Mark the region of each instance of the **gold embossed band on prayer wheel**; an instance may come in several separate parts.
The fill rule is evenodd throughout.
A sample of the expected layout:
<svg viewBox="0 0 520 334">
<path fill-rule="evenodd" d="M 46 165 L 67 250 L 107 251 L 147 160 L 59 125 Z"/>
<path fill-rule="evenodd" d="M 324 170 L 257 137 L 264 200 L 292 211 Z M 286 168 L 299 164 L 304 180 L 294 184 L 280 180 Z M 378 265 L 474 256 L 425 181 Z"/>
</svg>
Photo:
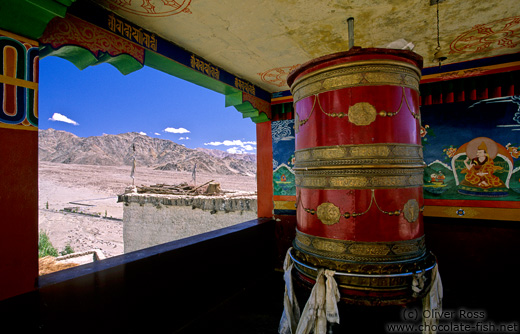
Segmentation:
<svg viewBox="0 0 520 334">
<path fill-rule="evenodd" d="M 399 50 L 354 48 L 349 51 L 319 58 L 302 65 L 289 75 L 288 80 L 294 98 L 296 139 L 295 166 L 297 193 L 297 228 L 292 256 L 296 264 L 298 282 L 314 285 L 318 267 L 335 270 L 342 298 L 345 302 L 367 305 L 387 305 L 407 303 L 425 294 L 431 277 L 431 270 L 436 264 L 434 256 L 426 249 L 422 219 L 423 201 L 422 189 L 424 165 L 420 138 L 419 87 L 422 58 L 413 52 Z"/>
</svg>

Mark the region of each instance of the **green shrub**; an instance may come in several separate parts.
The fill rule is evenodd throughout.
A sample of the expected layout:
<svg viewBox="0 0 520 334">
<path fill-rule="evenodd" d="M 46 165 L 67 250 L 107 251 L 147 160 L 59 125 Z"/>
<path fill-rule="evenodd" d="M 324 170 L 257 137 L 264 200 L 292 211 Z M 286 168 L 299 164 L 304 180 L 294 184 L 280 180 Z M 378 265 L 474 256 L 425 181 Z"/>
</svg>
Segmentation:
<svg viewBox="0 0 520 334">
<path fill-rule="evenodd" d="M 74 253 L 74 251 L 72 247 L 71 248 L 70 244 L 67 244 L 64 249 L 64 250 L 60 252 L 60 255 L 66 255 Z"/>
<path fill-rule="evenodd" d="M 59 255 L 57 250 L 52 244 L 48 236 L 45 232 L 41 231 L 40 231 L 39 235 L 38 246 L 38 254 L 39 258 L 47 256 L 51 256 L 56 257 Z"/>
</svg>

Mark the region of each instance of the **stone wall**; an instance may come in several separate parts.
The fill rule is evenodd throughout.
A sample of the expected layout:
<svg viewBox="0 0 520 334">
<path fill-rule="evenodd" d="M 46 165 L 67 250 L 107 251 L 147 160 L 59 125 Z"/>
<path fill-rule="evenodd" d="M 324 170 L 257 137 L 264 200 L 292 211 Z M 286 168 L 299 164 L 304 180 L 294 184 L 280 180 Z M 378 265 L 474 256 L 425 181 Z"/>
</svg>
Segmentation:
<svg viewBox="0 0 520 334">
<path fill-rule="evenodd" d="M 123 214 L 123 224 L 124 252 L 126 253 L 171 241 L 230 226 L 257 218 L 257 200 L 255 195 L 233 195 L 233 197 L 223 195 L 217 196 L 203 196 L 169 195 L 128 193 L 119 196 L 118 201 L 124 203 Z"/>
</svg>

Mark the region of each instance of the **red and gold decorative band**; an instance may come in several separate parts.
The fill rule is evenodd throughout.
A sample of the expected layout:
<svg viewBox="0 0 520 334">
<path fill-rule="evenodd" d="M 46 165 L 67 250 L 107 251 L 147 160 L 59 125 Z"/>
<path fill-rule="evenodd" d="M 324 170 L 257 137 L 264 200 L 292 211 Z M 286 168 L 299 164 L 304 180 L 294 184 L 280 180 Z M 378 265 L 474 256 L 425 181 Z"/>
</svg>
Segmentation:
<svg viewBox="0 0 520 334">
<path fill-rule="evenodd" d="M 363 86 L 400 86 L 409 88 L 418 92 L 421 74 L 418 68 L 408 63 L 394 60 L 389 60 L 379 59 L 377 60 L 359 61 L 349 62 L 324 68 L 303 76 L 299 78 L 292 84 L 291 89 L 295 103 L 307 97 L 325 92 L 339 89 Z"/>
<path fill-rule="evenodd" d="M 295 151 L 295 165 L 294 170 L 321 167 L 353 166 L 376 165 L 395 165 L 424 166 L 422 145 L 409 144 L 383 143 L 381 144 L 349 145 L 321 146 L 303 149 Z"/>
<path fill-rule="evenodd" d="M 303 188 L 324 189 L 340 189 L 344 188 L 357 189 L 391 188 L 400 187 L 415 187 L 423 185 L 423 172 L 424 164 L 422 156 L 422 146 L 413 144 L 389 144 L 345 145 L 325 146 L 302 149 L 295 152 L 296 163 L 294 169 L 296 176 L 296 185 Z"/>
<path fill-rule="evenodd" d="M 297 230 L 294 242 L 295 248 L 303 252 L 311 254 L 315 256 L 340 261 L 365 262 L 380 262 L 405 261 L 423 256 L 426 250 L 425 245 L 424 236 L 410 240 L 403 240 L 383 242 L 363 242 L 348 240 L 326 238 L 307 234 Z M 343 266 L 337 262 L 336 267 Z"/>
<path fill-rule="evenodd" d="M 369 263 L 365 262 L 341 262 L 321 257 L 294 249 L 294 255 L 298 262 L 294 265 L 298 274 L 310 282 L 316 281 L 316 272 L 313 268 L 328 268 L 336 271 L 335 278 L 342 295 L 342 299 L 346 300 L 350 303 L 368 305 L 399 305 L 422 297 L 428 290 L 428 286 L 432 280 L 432 269 L 436 263 L 435 257 L 430 253 L 425 252 L 421 257 L 410 261 L 398 262 Z M 422 281 L 426 283 L 421 291 L 414 293 L 411 288 L 414 284 L 413 280 Z"/>
<path fill-rule="evenodd" d="M 424 174 L 422 168 L 414 168 L 362 168 L 340 169 L 299 170 L 295 170 L 295 183 L 297 187 L 312 189 L 366 189 L 399 188 L 422 187 Z"/>
</svg>

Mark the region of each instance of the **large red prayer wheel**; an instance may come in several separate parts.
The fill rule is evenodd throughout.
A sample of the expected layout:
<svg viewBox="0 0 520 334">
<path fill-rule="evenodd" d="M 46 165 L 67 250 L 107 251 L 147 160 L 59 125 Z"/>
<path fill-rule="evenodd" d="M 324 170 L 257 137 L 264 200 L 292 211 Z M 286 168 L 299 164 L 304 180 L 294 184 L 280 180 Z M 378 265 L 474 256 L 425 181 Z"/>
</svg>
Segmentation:
<svg viewBox="0 0 520 334">
<path fill-rule="evenodd" d="M 407 303 L 422 296 L 427 289 L 435 259 L 425 246 L 422 216 L 423 206 L 423 172 L 424 166 L 420 136 L 419 85 L 423 58 L 413 52 L 401 50 L 353 48 L 349 51 L 318 58 L 300 66 L 289 75 L 288 82 L 294 98 L 296 139 L 295 166 L 297 193 L 297 228 L 293 251 L 297 280 L 312 285 L 315 281 L 317 268 L 335 269 L 342 300 L 352 303 L 367 305 L 390 305 Z"/>
</svg>

